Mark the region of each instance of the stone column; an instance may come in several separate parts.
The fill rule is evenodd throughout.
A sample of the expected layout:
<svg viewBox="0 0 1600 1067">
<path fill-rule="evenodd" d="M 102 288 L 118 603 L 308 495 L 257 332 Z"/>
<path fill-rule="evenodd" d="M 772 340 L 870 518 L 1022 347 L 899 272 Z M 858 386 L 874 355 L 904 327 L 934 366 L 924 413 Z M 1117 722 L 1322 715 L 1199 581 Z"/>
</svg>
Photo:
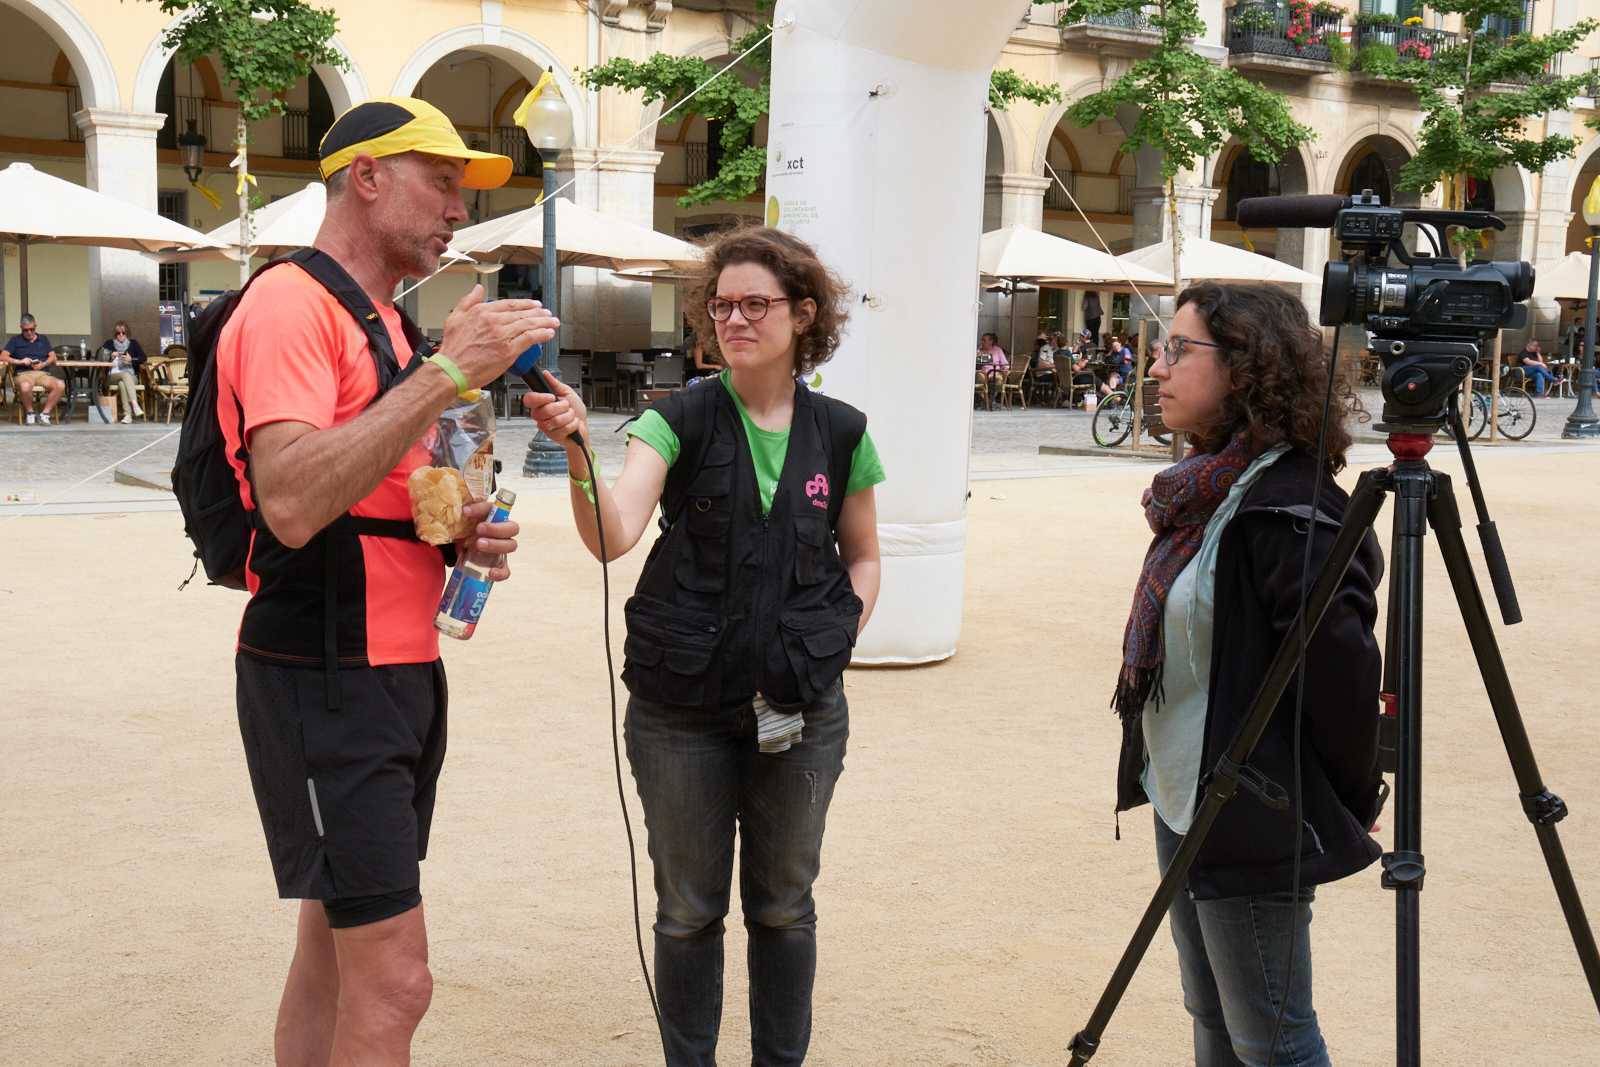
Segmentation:
<svg viewBox="0 0 1600 1067">
<path fill-rule="evenodd" d="M 1578 178 L 1573 159 L 1563 159 L 1553 163 L 1542 173 L 1536 215 L 1534 240 L 1523 244 L 1529 251 L 1525 258 L 1533 262 L 1556 263 L 1566 255 L 1568 234 L 1573 217 L 1573 182 Z M 1554 351 L 1560 330 L 1560 305 L 1553 300 L 1535 299 L 1529 301 L 1532 335 L 1544 341 L 1546 353 Z M 1546 135 L 1572 134 L 1573 114 L 1567 111 L 1556 111 L 1547 116 Z"/>
<path fill-rule="evenodd" d="M 1037 230 L 1042 229 L 1044 195 L 1053 183 L 1048 177 L 1022 173 L 987 174 L 985 181 L 983 228 L 985 232 L 1015 225 Z M 984 292 L 979 326 L 980 332 L 993 332 L 999 337 L 1009 356 L 1014 345 L 1010 339 L 1012 327 L 1012 306 L 1005 294 Z M 1037 291 L 1029 291 L 1017 295 L 1015 311 L 1015 330 L 1017 338 L 1023 338 L 1023 350 L 1031 350 L 1031 342 L 1037 332 L 1039 312 Z M 972 338 L 975 347 L 978 338 Z"/>
<path fill-rule="evenodd" d="M 1164 186 L 1146 186 L 1133 189 L 1134 249 L 1143 248 L 1158 242 L 1169 243 L 1171 217 Z M 1182 234 L 1209 240 L 1213 206 L 1221 191 L 1215 187 L 1178 184 L 1175 188 L 1177 223 Z M 1138 322 L 1149 319 L 1149 314 L 1136 297 L 1130 302 L 1129 331 L 1136 332 Z M 1163 319 L 1169 321 L 1175 307 L 1175 299 L 1163 296 L 1159 301 L 1153 301 Z M 1169 252 L 1154 269 L 1165 275 L 1171 273 L 1171 257 Z M 1102 333 L 1110 330 L 1110 306 L 1106 307 L 1107 321 L 1102 327 Z"/>
<path fill-rule="evenodd" d="M 126 112 L 91 107 L 76 113 L 73 118 L 84 136 L 88 187 L 153 212 L 157 209 L 157 175 L 156 136 L 166 120 L 163 114 Z M 157 347 L 160 335 L 157 302 L 157 263 L 136 252 L 98 248 L 89 249 L 90 280 L 89 291 L 95 295 L 91 311 L 91 344 L 111 334 L 110 324 L 119 319 L 127 320 L 134 335 Z"/>
<path fill-rule="evenodd" d="M 597 268 L 574 267 L 562 270 L 562 344 L 564 348 L 631 350 L 649 346 L 651 342 L 651 283 L 618 280 L 612 272 Z M 579 148 L 564 154 L 556 168 L 563 184 L 577 174 L 577 181 L 562 195 L 609 217 L 654 230 L 654 174 L 663 154 L 657 151 Z"/>
</svg>

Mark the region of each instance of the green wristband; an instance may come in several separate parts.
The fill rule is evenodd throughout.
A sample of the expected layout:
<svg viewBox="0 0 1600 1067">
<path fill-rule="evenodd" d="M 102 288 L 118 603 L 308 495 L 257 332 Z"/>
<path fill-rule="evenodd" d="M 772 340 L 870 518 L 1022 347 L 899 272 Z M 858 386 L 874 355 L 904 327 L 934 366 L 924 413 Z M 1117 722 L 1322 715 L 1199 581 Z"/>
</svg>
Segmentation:
<svg viewBox="0 0 1600 1067">
<path fill-rule="evenodd" d="M 583 492 L 587 500 L 593 505 L 596 501 L 593 479 L 598 479 L 600 472 L 598 458 L 594 453 L 586 450 L 590 469 L 590 479 L 580 479 L 569 469 L 569 481 Z"/>
<path fill-rule="evenodd" d="M 427 362 L 434 364 L 448 376 L 456 388 L 458 399 L 462 397 L 471 390 L 465 376 L 457 365 L 451 359 L 440 353 L 435 353 L 425 358 Z"/>
</svg>

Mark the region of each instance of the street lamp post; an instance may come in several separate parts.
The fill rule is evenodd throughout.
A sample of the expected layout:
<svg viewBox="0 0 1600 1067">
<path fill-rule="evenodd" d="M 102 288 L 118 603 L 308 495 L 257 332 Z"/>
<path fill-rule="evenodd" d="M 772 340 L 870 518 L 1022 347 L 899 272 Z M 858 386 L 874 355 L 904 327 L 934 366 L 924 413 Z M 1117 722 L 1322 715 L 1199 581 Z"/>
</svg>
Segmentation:
<svg viewBox="0 0 1600 1067">
<path fill-rule="evenodd" d="M 555 161 L 561 152 L 571 146 L 574 136 L 571 109 L 553 87 L 549 87 L 530 103 L 523 124 L 531 143 L 538 151 L 542 163 L 543 183 L 543 244 L 541 268 L 541 301 L 555 317 L 560 317 L 559 272 L 556 233 L 556 190 L 558 183 Z M 566 451 L 537 429 L 527 448 L 523 471 L 528 476 L 567 473 Z M 544 347 L 539 366 L 553 378 L 559 378 L 560 331 Z"/>
<path fill-rule="evenodd" d="M 1597 298 L 1600 293 L 1600 178 L 1596 178 L 1584 202 L 1583 210 L 1584 218 L 1590 229 L 1590 272 L 1584 331 L 1584 349 L 1580 366 L 1577 404 L 1567 420 L 1562 432 L 1562 438 L 1600 437 L 1600 416 L 1596 415 L 1593 404 L 1596 378 L 1595 357 Z"/>
</svg>

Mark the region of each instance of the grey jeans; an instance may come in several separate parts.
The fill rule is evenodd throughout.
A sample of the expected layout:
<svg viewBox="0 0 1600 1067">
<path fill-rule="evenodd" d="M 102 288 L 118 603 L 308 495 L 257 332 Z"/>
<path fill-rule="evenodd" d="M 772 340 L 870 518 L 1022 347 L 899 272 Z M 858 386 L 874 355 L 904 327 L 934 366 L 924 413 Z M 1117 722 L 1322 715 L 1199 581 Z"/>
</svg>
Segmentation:
<svg viewBox="0 0 1600 1067">
<path fill-rule="evenodd" d="M 729 908 L 736 828 L 740 844 L 740 894 L 747 933 L 753 1065 L 762 1067 L 803 1063 L 809 1043 L 816 955 L 816 916 L 811 889 L 818 872 L 827 811 L 842 768 L 848 733 L 848 710 L 840 682 L 804 714 L 804 739 L 783 753 L 763 754 L 757 748 L 751 708 L 714 711 L 666 706 L 635 696 L 629 699 L 625 724 L 627 752 L 643 807 L 657 898 L 654 958 L 667 1061 L 674 1067 L 709 1067 L 714 1063 L 722 1010 L 724 918 Z"/>
</svg>

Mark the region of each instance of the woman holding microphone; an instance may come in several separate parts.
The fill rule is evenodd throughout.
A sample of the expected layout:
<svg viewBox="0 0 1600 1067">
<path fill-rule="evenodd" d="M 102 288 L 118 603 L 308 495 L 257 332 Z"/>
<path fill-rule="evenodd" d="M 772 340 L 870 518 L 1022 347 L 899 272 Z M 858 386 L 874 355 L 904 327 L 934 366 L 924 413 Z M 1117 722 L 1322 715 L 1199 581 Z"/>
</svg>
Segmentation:
<svg viewBox="0 0 1600 1067">
<path fill-rule="evenodd" d="M 862 414 L 838 400 L 810 392 L 799 380 L 833 356 L 846 320 L 847 290 L 804 242 L 777 230 L 751 227 L 727 233 L 708 248 L 700 281 L 690 289 L 697 336 L 715 341 L 725 367 L 718 379 L 659 401 L 633 424 L 622 473 L 608 486 L 597 468 L 592 482 L 574 431 L 589 441 L 585 409 L 571 388 L 555 382 L 556 396 L 530 392 L 524 401 L 544 432 L 567 447 L 574 519 L 584 544 L 601 556 L 594 507 L 598 500 L 605 533 L 604 559 L 617 559 L 636 545 L 659 505 L 662 529 L 626 609 L 623 680 L 630 690 L 625 722 L 627 752 L 645 814 L 657 899 L 655 967 L 667 1061 L 673 1066 L 714 1064 L 722 1003 L 723 921 L 728 909 L 736 827 L 740 842 L 741 898 L 748 935 L 752 1060 L 758 1066 L 802 1063 L 809 1043 L 816 943 L 812 884 L 818 873 L 826 815 L 847 745 L 848 715 L 841 677 L 877 597 L 880 572 L 873 487 L 885 477 Z"/>
<path fill-rule="evenodd" d="M 1308 536 L 1313 580 L 1329 553 L 1349 499 L 1333 480 L 1352 441 L 1337 404 L 1323 426 L 1328 367 L 1323 342 L 1299 300 L 1274 287 L 1204 284 L 1182 291 L 1166 345 L 1151 365 L 1165 423 L 1195 441 L 1190 457 L 1158 474 L 1142 502 L 1154 536 L 1138 580 L 1113 702 L 1124 725 L 1116 809 L 1153 802 L 1158 865 L 1168 868 L 1194 818 L 1203 780 L 1224 753 L 1248 713 L 1268 664 L 1299 613 Z M 1245 1064 L 1327 1065 L 1330 1061 L 1312 1003 L 1310 928 L 1313 886 L 1355 874 L 1380 855 L 1368 832 L 1384 799 L 1377 745 L 1380 656 L 1373 632 L 1382 559 L 1370 531 L 1305 653 L 1303 719 L 1296 732 L 1296 683 L 1291 681 L 1250 760 L 1250 768 L 1293 798 L 1280 810 L 1243 789 L 1221 810 L 1168 914 L 1199 1067 Z M 1326 437 L 1322 471 L 1317 471 L 1318 436 Z"/>
</svg>

